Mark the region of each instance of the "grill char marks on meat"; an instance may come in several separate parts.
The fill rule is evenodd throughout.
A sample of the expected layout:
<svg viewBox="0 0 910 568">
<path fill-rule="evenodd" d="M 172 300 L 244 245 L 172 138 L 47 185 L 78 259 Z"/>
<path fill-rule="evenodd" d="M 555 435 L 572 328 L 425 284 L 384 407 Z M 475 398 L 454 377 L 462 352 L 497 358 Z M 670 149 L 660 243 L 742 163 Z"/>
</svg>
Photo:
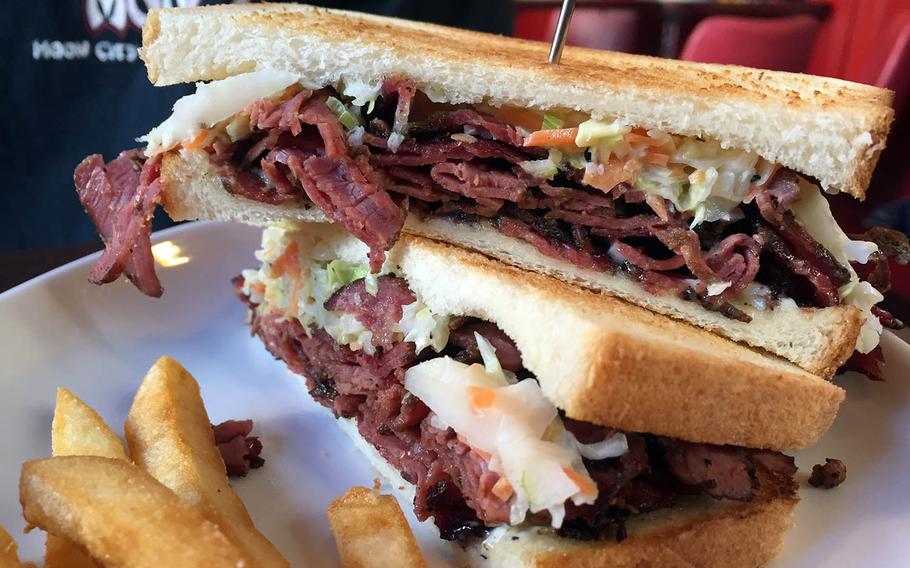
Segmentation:
<svg viewBox="0 0 910 568">
<path fill-rule="evenodd" d="M 319 403 L 332 409 L 336 416 L 356 419 L 360 434 L 415 487 L 415 513 L 419 519 L 433 518 L 444 538 L 457 539 L 482 533 L 488 526 L 509 521 L 511 504 L 492 493 L 500 475 L 489 470 L 487 459 L 467 445 L 452 429 L 441 430 L 429 423 L 430 409 L 404 389 L 404 374 L 408 367 L 427 359 L 429 349 L 418 357 L 411 342 L 383 345 L 374 356 L 339 345 L 322 329 L 311 329 L 309 335 L 297 320 L 257 309 L 242 292 L 242 277 L 232 281 L 241 299 L 255 311 L 252 326 L 269 350 L 293 371 L 305 377 L 312 396 Z M 584 462 L 600 493 L 594 505 L 575 506 L 569 501 L 561 534 L 575 538 L 625 538 L 625 519 L 634 514 L 672 506 L 679 495 L 699 494 L 747 500 L 753 496 L 756 485 L 754 470 L 759 467 L 789 479 L 795 470 L 791 459 L 781 454 L 733 447 L 693 444 L 652 435 L 628 433 L 629 452 L 618 458 Z M 525 380 L 535 380 L 522 364 L 521 355 L 509 337 L 493 323 L 466 318 L 454 318 L 445 354 L 458 353 L 465 362 L 480 362 L 474 332 L 481 334 L 494 346 L 502 366 Z M 402 303 L 414 297 L 403 281 L 390 276 L 381 278 L 375 299 L 364 302 L 364 286 L 356 282 L 339 290 L 327 304 L 328 309 L 338 308 L 357 314 L 368 310 L 372 319 L 385 325 L 400 313 Z M 563 417 L 563 424 L 581 443 L 596 443 L 614 434 L 616 430 Z M 530 522 L 546 525 L 550 522 L 547 512 L 529 515 Z"/>
<path fill-rule="evenodd" d="M 788 209 L 800 196 L 799 180 L 796 174 L 789 170 L 779 170 L 769 182 L 765 189 L 754 197 L 760 215 L 766 226 L 757 229 L 762 239 L 775 257 L 794 274 L 806 278 L 814 289 L 814 302 L 823 307 L 837 305 L 839 298 L 837 294 L 837 288 L 849 282 L 850 274 L 847 268 L 839 263 L 827 249 L 811 236 Z"/>
<path fill-rule="evenodd" d="M 678 440 L 663 439 L 662 442 L 666 449 L 665 459 L 670 470 L 679 480 L 688 485 L 700 488 L 713 497 L 740 500 L 751 500 L 756 484 L 754 465 L 746 453 L 740 448 L 689 443 Z"/>
<path fill-rule="evenodd" d="M 161 159 L 160 155 L 148 161 L 140 150 L 130 150 L 122 153 L 106 165 L 100 155 L 89 156 L 78 165 L 73 175 L 79 200 L 95 225 L 105 244 L 105 249 L 91 272 L 90 281 L 96 284 L 112 282 L 122 274 L 126 275 L 134 285 L 146 295 L 159 297 L 163 290 L 155 271 L 150 242 L 151 221 L 161 190 L 159 178 Z"/>
<path fill-rule="evenodd" d="M 757 229 L 756 240 L 773 261 L 785 268 L 786 273 L 805 279 L 811 286 L 811 298 L 812 304 L 823 307 L 836 306 L 839 302 L 838 290 L 833 281 L 810 262 L 796 255 L 786 242 L 770 227 L 764 226 Z M 798 300 L 800 296 L 796 290 L 786 290 Z"/>
<path fill-rule="evenodd" d="M 518 239 L 527 242 L 544 254 L 551 257 L 565 260 L 579 267 L 584 268 L 605 271 L 613 264 L 605 254 L 592 253 L 582 250 L 570 243 L 557 238 L 548 238 L 526 222 L 510 216 L 500 216 L 493 220 L 494 226 L 506 236 Z"/>
</svg>

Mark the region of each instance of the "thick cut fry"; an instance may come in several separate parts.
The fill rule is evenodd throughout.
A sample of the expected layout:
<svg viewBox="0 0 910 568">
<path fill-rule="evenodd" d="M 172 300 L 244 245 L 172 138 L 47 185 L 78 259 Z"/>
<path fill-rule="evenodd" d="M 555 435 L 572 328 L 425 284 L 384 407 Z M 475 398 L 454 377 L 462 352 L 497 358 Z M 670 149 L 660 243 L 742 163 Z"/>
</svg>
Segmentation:
<svg viewBox="0 0 910 568">
<path fill-rule="evenodd" d="M 242 553 L 215 525 L 204 518 L 197 509 L 186 503 L 143 470 L 122 460 L 85 456 L 65 456 L 30 461 L 23 464 L 19 483 L 20 499 L 26 521 L 40 528 L 76 543 L 107 565 L 125 568 L 148 568 L 165 566 L 242 568 L 252 566 Z"/>
<path fill-rule="evenodd" d="M 52 451 L 54 456 L 80 455 L 104 457 L 127 460 L 127 455 L 120 440 L 95 411 L 67 389 L 62 387 L 57 390 L 56 406 L 52 426 Z"/>
<path fill-rule="evenodd" d="M 97 413 L 68 389 L 62 387 L 57 390 L 56 404 L 52 425 L 52 451 L 54 456 L 80 455 L 104 457 L 128 460 L 122 442 Z M 48 533 L 46 544 L 45 568 L 97 568 L 97 564 L 86 555 L 77 545 Z"/>
<path fill-rule="evenodd" d="M 330 526 L 335 538 L 343 568 L 396 568 L 404 566 L 421 568 L 427 566 L 415 539 L 396 500 L 392 496 L 380 494 L 376 491 L 362 487 L 353 487 L 332 502 L 327 511 Z"/>
<path fill-rule="evenodd" d="M 98 568 L 98 565 L 84 552 L 78 546 L 67 539 L 48 534 L 46 542 L 44 568 Z"/>
<path fill-rule="evenodd" d="M 0 568 L 34 568 L 34 565 L 30 563 L 24 564 L 19 561 L 17 550 L 17 546 L 14 540 L 4 528 L 0 525 Z"/>
<path fill-rule="evenodd" d="M 264 568 L 289 566 L 288 562 L 272 544 L 255 527 L 244 505 L 229 484 L 224 463 L 214 441 L 213 431 L 195 380 L 180 364 L 168 357 L 161 357 L 149 371 L 137 392 L 125 423 L 125 432 L 131 456 L 136 463 L 187 502 L 196 505 L 206 518 L 213 522 L 258 566 Z"/>
</svg>

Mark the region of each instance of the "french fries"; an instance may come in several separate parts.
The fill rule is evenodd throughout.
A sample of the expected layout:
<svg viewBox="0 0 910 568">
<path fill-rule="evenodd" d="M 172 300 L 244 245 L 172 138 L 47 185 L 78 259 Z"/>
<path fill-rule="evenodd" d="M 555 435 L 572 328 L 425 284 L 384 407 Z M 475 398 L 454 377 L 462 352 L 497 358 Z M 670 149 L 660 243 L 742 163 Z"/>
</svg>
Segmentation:
<svg viewBox="0 0 910 568">
<path fill-rule="evenodd" d="M 56 406 L 52 424 L 52 452 L 54 456 L 83 455 L 129 460 L 121 441 L 95 411 L 67 389 L 62 387 L 57 390 Z"/>
<path fill-rule="evenodd" d="M 137 392 L 125 424 L 125 432 L 131 455 L 136 464 L 173 491 L 186 502 L 197 506 L 205 518 L 216 524 L 227 537 L 257 566 L 264 568 L 289 566 L 288 562 L 272 544 L 255 527 L 243 503 L 229 485 L 224 463 L 214 442 L 213 431 L 195 380 L 179 363 L 168 357 L 161 357 L 149 371 Z"/>
<path fill-rule="evenodd" d="M 44 568 L 98 568 L 99 565 L 86 554 L 79 546 L 64 538 L 48 534 L 45 547 Z"/>
<path fill-rule="evenodd" d="M 129 460 L 122 442 L 97 413 L 69 390 L 61 387 L 57 391 L 56 403 L 52 426 L 52 452 L 54 456 L 76 455 L 106 457 L 116 459 Z M 76 545 L 64 539 L 48 533 L 46 543 L 45 568 L 97 568 L 97 564 Z"/>
<path fill-rule="evenodd" d="M 397 568 L 402 566 L 425 568 L 426 563 L 403 514 L 395 498 L 364 487 L 353 487 L 332 502 L 327 510 L 329 524 L 334 535 L 341 560 L 342 568 Z"/>
<path fill-rule="evenodd" d="M 38 527 L 77 543 L 106 565 L 139 568 L 168 566 L 193 567 L 224 567 L 239 568 L 253 566 L 240 550 L 212 523 L 206 520 L 196 508 L 188 504 L 143 470 L 122 460 L 85 456 L 65 456 L 30 461 L 23 464 L 19 483 L 20 499 L 26 521 Z"/>
<path fill-rule="evenodd" d="M 4 528 L 0 525 L 0 568 L 24 568 L 28 567 L 33 568 L 33 564 L 24 564 L 19 561 L 17 550 L 17 546 L 14 540 Z"/>
</svg>

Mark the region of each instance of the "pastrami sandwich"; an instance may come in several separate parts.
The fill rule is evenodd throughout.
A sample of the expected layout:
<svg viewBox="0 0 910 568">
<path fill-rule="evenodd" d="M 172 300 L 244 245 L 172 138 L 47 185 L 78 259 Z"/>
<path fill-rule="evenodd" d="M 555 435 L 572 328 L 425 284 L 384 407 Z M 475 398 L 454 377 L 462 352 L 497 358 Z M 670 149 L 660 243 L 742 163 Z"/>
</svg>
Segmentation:
<svg viewBox="0 0 910 568">
<path fill-rule="evenodd" d="M 497 566 L 624 566 L 655 565 L 758 566 L 778 552 L 798 498 L 792 458 L 780 452 L 812 444 L 829 425 L 844 394 L 838 387 L 795 366 L 688 325 L 542 275 L 529 274 L 474 253 L 418 237 L 403 235 L 385 256 L 380 268 L 371 267 L 368 247 L 336 225 L 316 224 L 301 228 L 267 227 L 256 257 L 262 264 L 235 279 L 235 289 L 251 310 L 251 326 L 270 352 L 303 378 L 314 400 L 330 409 L 380 473 L 411 498 L 418 519 L 434 521 L 444 539 L 458 540 Z"/>
<path fill-rule="evenodd" d="M 855 353 L 874 374 L 882 323 L 898 327 L 901 323 L 876 306 L 889 284 L 885 251 L 906 252 L 906 238 L 880 229 L 854 241 L 833 220 L 823 192 L 846 192 L 862 200 L 892 120 L 891 92 L 834 79 L 567 48 L 560 65 L 548 65 L 543 44 L 385 18 L 299 6 L 221 6 L 151 11 L 143 32 L 142 57 L 155 85 L 211 80 L 177 103 L 173 115 L 146 135 L 144 152 L 127 153 L 106 166 L 100 156 L 89 157 L 75 172 L 81 198 L 108 244 L 92 280 L 109 282 L 125 272 L 145 293 L 161 293 L 148 246 L 148 217 L 159 201 L 174 219 L 226 219 L 258 224 L 285 221 L 335 221 L 370 246 L 371 267 L 376 270 L 403 231 L 445 241 L 627 301 L 783 357 L 818 376 L 829 377 Z"/>
</svg>

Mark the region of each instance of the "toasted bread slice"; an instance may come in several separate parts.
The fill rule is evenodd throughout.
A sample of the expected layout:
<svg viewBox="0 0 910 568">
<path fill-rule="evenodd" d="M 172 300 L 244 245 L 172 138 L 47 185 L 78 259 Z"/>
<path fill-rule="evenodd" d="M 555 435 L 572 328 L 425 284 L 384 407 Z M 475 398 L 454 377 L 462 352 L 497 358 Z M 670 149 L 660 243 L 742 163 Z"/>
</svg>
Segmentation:
<svg viewBox="0 0 910 568">
<path fill-rule="evenodd" d="M 705 309 L 696 303 L 682 300 L 672 295 L 654 295 L 627 275 L 580 269 L 569 263 L 544 256 L 529 244 L 502 235 L 482 221 L 471 225 L 457 224 L 444 218 L 422 221 L 411 214 L 404 230 L 473 249 L 517 266 L 552 275 L 562 280 L 629 301 L 635 304 L 712 331 L 720 335 L 761 349 L 791 361 L 813 374 L 829 378 L 852 353 L 863 319 L 859 311 L 850 305 L 819 309 L 781 309 L 769 311 L 755 311 L 752 322 L 744 323 Z M 319 209 L 268 205 L 229 194 L 205 154 L 199 151 L 164 155 L 161 177 L 163 206 L 174 220 L 211 219 L 238 221 L 257 225 L 293 221 L 326 221 Z"/>
<path fill-rule="evenodd" d="M 768 356 L 695 327 L 657 315 L 617 299 L 587 291 L 539 274 L 528 273 L 468 251 L 418 237 L 404 236 L 390 252 L 390 260 L 415 294 L 437 314 L 476 317 L 494 323 L 516 343 L 525 367 L 535 374 L 545 396 L 570 417 L 634 432 L 646 432 L 693 441 L 781 450 L 796 449 L 811 445 L 829 428 L 844 397 L 844 390 L 779 358 Z M 312 224 L 303 228 L 309 236 L 325 242 L 338 258 L 353 261 L 366 258 L 367 247 L 334 224 Z"/>
<path fill-rule="evenodd" d="M 513 528 L 496 530 L 491 538 L 474 545 L 470 559 L 473 566 L 505 567 L 562 568 L 638 567 L 649 566 L 672 567 L 756 567 L 767 563 L 781 550 L 785 533 L 792 527 L 792 513 L 799 499 L 793 483 L 759 477 L 759 492 L 751 502 L 716 501 L 705 497 L 689 499 L 672 508 L 636 516 L 627 523 L 629 538 L 619 543 L 608 541 L 580 541 L 559 537 L 551 530 L 544 528 Z M 356 420 L 341 418 L 338 424 L 371 463 L 374 469 L 409 501 L 413 500 L 414 488 L 358 433 Z"/>
<path fill-rule="evenodd" d="M 577 288 L 546 276 L 529 273 L 452 246 L 407 235 L 391 253 L 412 290 L 435 312 L 478 317 L 493 322 L 515 342 L 528 369 L 535 373 L 545 395 L 572 418 L 611 426 L 628 431 L 648 432 L 695 441 L 781 450 L 801 448 L 813 444 L 831 425 L 845 391 L 779 358 L 760 353 L 690 325 L 671 320 L 617 299 Z"/>
<path fill-rule="evenodd" d="M 759 348 L 782 357 L 819 376 L 831 377 L 853 352 L 864 318 L 858 309 L 848 304 L 827 308 L 780 308 L 772 310 L 748 310 L 752 320 L 747 323 L 727 317 L 718 312 L 705 309 L 698 303 L 684 300 L 672 294 L 655 294 L 648 291 L 635 279 L 624 273 L 598 271 L 580 268 L 568 262 L 546 256 L 528 243 L 502 234 L 485 221 L 466 224 L 442 218 L 421 219 L 411 214 L 405 229 L 411 233 L 457 244 L 522 268 L 554 276 L 565 282 L 573 283 L 595 291 L 618 297 L 648 309 L 717 333 L 727 338 Z"/>
<path fill-rule="evenodd" d="M 729 66 L 693 63 L 570 47 L 565 50 L 560 65 L 548 65 L 546 44 L 383 17 L 289 5 L 256 6 L 238 5 L 150 11 L 144 28 L 141 56 L 155 85 L 218 79 L 267 67 L 297 73 L 306 84 L 317 86 L 356 82 L 373 83 L 395 73 L 407 75 L 436 100 L 452 103 L 484 103 L 540 109 L 573 109 L 598 118 L 617 118 L 635 126 L 716 139 L 724 146 L 748 150 L 817 179 L 827 191 L 844 191 L 862 199 L 893 119 L 891 91 L 834 79 Z"/>
</svg>

